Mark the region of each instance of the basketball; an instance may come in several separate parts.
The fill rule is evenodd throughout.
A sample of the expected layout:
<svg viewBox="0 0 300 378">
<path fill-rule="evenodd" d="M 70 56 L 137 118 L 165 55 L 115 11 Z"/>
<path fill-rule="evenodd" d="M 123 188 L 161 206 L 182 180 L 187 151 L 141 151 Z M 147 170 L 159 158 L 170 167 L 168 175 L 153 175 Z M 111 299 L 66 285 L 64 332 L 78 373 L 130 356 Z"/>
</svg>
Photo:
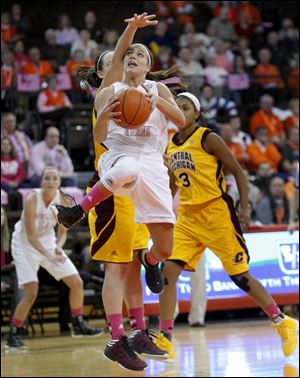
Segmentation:
<svg viewBox="0 0 300 378">
<path fill-rule="evenodd" d="M 143 93 L 135 88 L 131 88 L 123 89 L 117 92 L 114 96 L 118 97 L 120 104 L 112 111 L 123 113 L 116 118 L 122 120 L 116 124 L 119 126 L 130 129 L 134 129 L 140 127 L 146 122 L 150 115 L 151 111 L 151 104 L 147 96 Z"/>
</svg>

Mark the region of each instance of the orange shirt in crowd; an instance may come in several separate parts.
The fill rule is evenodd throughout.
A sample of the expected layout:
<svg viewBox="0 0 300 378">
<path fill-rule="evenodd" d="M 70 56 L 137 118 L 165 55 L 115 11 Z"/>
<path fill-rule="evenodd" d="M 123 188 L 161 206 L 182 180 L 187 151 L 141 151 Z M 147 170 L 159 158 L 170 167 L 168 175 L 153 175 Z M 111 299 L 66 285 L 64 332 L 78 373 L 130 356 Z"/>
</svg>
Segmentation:
<svg viewBox="0 0 300 378">
<path fill-rule="evenodd" d="M 247 153 L 248 151 L 250 162 L 249 160 L 248 168 L 251 173 L 256 173 L 259 165 L 266 162 L 270 164 L 274 172 L 277 172 L 279 163 L 282 159 L 282 156 L 277 149 L 273 144 L 267 144 L 263 146 L 257 141 L 253 141 L 247 148 Z"/>
<path fill-rule="evenodd" d="M 45 60 L 40 60 L 38 66 L 32 62 L 30 62 L 24 65 L 22 71 L 23 74 L 31 74 L 46 75 L 50 75 L 54 73 L 52 68 L 49 62 Z"/>
<path fill-rule="evenodd" d="M 235 143 L 231 142 L 233 143 L 226 143 L 228 147 L 232 153 L 238 161 L 240 165 L 244 168 L 246 167 L 246 151 L 244 147 L 239 143 Z"/>
<path fill-rule="evenodd" d="M 288 86 L 291 90 L 293 94 L 293 96 L 298 97 L 299 97 L 299 67 L 295 67 L 291 69 L 291 70 L 288 77 Z"/>
<path fill-rule="evenodd" d="M 250 123 L 250 132 L 252 136 L 254 136 L 257 128 L 260 126 L 264 126 L 268 129 L 269 135 L 269 137 L 278 136 L 280 137 L 283 131 L 283 125 L 279 118 L 274 114 L 272 112 L 268 113 L 267 113 L 262 110 L 257 110 L 259 111 L 255 112 L 251 118 Z"/>
<path fill-rule="evenodd" d="M 14 85 L 15 79 L 15 71 L 13 67 L 8 65 L 3 64 L 1 68 L 1 89 L 10 89 Z"/>
<path fill-rule="evenodd" d="M 253 75 L 257 77 L 258 81 L 261 85 L 263 87 L 277 87 L 281 88 L 284 87 L 284 84 L 281 77 L 278 67 L 272 64 L 263 64 L 259 63 L 256 67 L 253 72 Z"/>
<path fill-rule="evenodd" d="M 55 92 L 55 96 L 54 93 L 48 88 L 43 91 L 46 96 L 47 100 L 45 104 L 46 106 L 59 105 L 63 107 L 65 106 L 65 93 L 62 91 L 58 90 Z"/>
<path fill-rule="evenodd" d="M 169 5 L 172 10 L 174 15 L 177 15 L 179 23 L 182 24 L 193 22 L 193 17 L 187 11 L 186 13 L 183 11 L 185 7 L 193 6 L 191 1 L 168 1 Z"/>
<path fill-rule="evenodd" d="M 294 127 L 298 127 L 299 125 L 299 117 L 294 116 L 296 115 L 290 115 L 283 123 L 284 129 L 286 132 L 290 129 Z"/>
<path fill-rule="evenodd" d="M 18 34 L 17 29 L 15 25 L 7 24 L 1 24 L 1 41 L 5 43 L 8 43 L 14 39 Z"/>
<path fill-rule="evenodd" d="M 69 73 L 71 75 L 77 74 L 76 73 L 79 67 L 78 63 L 73 59 L 69 59 L 67 63 L 66 68 L 67 73 Z M 90 60 L 84 60 L 81 65 L 85 66 L 89 66 L 92 67 L 93 65 L 92 61 Z"/>
</svg>

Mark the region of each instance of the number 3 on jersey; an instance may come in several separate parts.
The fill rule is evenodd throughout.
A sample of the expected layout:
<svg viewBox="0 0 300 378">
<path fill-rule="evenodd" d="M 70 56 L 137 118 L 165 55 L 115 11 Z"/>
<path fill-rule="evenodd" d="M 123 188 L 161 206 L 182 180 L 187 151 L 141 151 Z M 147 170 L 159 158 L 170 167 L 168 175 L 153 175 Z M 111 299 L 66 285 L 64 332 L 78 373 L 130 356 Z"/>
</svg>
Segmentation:
<svg viewBox="0 0 300 378">
<path fill-rule="evenodd" d="M 180 173 L 178 177 L 181 179 L 182 179 L 182 185 L 185 187 L 189 187 L 191 185 L 188 174 L 184 172 L 183 172 L 181 173 Z"/>
</svg>

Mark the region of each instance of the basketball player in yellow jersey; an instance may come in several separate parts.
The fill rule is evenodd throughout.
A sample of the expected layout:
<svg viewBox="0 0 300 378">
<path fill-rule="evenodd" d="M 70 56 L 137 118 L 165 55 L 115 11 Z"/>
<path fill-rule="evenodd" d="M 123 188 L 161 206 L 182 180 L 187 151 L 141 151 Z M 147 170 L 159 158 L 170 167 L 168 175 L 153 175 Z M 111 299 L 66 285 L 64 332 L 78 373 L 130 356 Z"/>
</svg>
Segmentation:
<svg viewBox="0 0 300 378">
<path fill-rule="evenodd" d="M 160 333 L 155 341 L 158 346 L 168 352 L 170 357 L 174 357 L 172 341 L 172 333 L 174 322 L 173 317 L 176 301 L 176 282 L 182 270 L 194 271 L 198 261 L 207 246 L 221 259 L 224 268 L 234 283 L 251 297 L 269 317 L 282 339 L 282 348 L 285 356 L 289 356 L 295 349 L 298 341 L 297 334 L 298 322 L 282 313 L 272 298 L 259 281 L 250 274 L 248 265 L 249 255 L 242 232 L 249 224 L 247 181 L 240 166 L 220 137 L 210 130 L 204 127 L 196 127 L 196 121 L 200 114 L 200 104 L 197 98 L 190 93 L 185 92 L 178 95 L 177 102 L 186 119 L 185 127 L 181 129 L 170 140 L 167 152 L 170 159 L 169 165 L 172 189 L 173 194 L 179 187 L 180 195 L 180 202 L 177 221 L 174 232 L 174 248 L 164 267 L 164 272 L 166 279 L 166 285 L 164 291 L 160 296 Z M 222 168 L 224 165 L 235 177 L 238 186 L 241 202 L 239 213 L 236 213 L 232 198 L 225 192 L 226 186 Z"/>
</svg>

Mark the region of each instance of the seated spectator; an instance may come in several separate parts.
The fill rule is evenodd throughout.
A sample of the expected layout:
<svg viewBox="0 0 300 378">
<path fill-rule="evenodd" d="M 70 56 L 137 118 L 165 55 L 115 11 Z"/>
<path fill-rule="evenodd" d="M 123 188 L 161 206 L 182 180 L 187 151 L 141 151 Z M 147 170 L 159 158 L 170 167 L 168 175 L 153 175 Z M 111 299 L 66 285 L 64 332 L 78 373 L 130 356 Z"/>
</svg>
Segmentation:
<svg viewBox="0 0 300 378">
<path fill-rule="evenodd" d="M 237 40 L 237 35 L 234 29 L 234 28 L 233 24 L 229 21 L 228 20 L 228 9 L 223 7 L 219 15 L 219 16 L 212 19 L 209 24 L 211 26 L 215 29 L 216 35 L 219 38 L 231 41 L 233 41 L 233 42 Z"/>
<path fill-rule="evenodd" d="M 21 4 L 17 3 L 14 3 L 11 9 L 11 23 L 16 26 L 19 38 L 24 39 L 26 39 L 29 35 L 32 29 L 30 18 L 22 13 L 22 8 Z"/>
<path fill-rule="evenodd" d="M 99 49 L 100 53 L 101 53 L 107 50 L 114 50 L 119 38 L 118 32 L 114 29 L 106 29 L 104 32 L 103 39 L 102 43 L 99 45 Z"/>
<path fill-rule="evenodd" d="M 70 48 L 73 43 L 79 38 L 79 34 L 76 28 L 72 27 L 72 24 L 70 18 L 68 14 L 62 14 L 59 16 L 58 23 L 58 27 L 56 31 L 57 40 L 57 44 L 60 45 L 67 47 L 65 48 Z"/>
<path fill-rule="evenodd" d="M 288 224 L 289 218 L 289 207 L 288 200 L 285 195 L 284 190 L 284 181 L 280 176 L 276 176 L 271 179 L 269 189 L 269 193 L 263 197 L 259 203 L 256 208 L 257 219 L 265 225 L 274 224 Z"/>
<path fill-rule="evenodd" d="M 206 65 L 206 66 L 204 70 L 203 69 L 203 74 L 206 80 L 206 82 L 212 86 L 217 94 L 221 96 L 222 95 L 223 95 L 228 75 L 228 71 L 218 65 L 217 61 L 217 57 L 216 54 L 212 53 L 208 55 L 207 54 Z"/>
<path fill-rule="evenodd" d="M 158 55 L 154 61 L 154 63 L 152 67 L 152 71 L 166 70 L 170 68 L 172 65 L 176 64 L 176 60 L 175 59 L 172 55 L 172 51 L 170 47 L 166 46 L 162 46 Z"/>
<path fill-rule="evenodd" d="M 23 68 L 28 62 L 29 64 L 30 59 L 28 55 L 25 52 L 24 42 L 22 40 L 18 40 L 15 45 L 14 48 L 14 67 L 16 72 L 19 73 L 23 72 Z"/>
<path fill-rule="evenodd" d="M 23 66 L 22 73 L 25 74 L 36 74 L 40 75 L 42 81 L 46 79 L 48 75 L 50 75 L 54 73 L 53 69 L 49 62 L 46 60 L 41 60 L 41 56 L 40 49 L 37 47 L 32 47 L 29 51 L 30 62 L 29 62 Z"/>
<path fill-rule="evenodd" d="M 231 45 L 230 41 L 218 38 L 214 42 L 212 46 L 208 49 L 208 55 L 214 55 L 216 60 L 215 65 L 218 67 L 222 68 L 228 72 L 231 72 L 233 68 L 233 64 L 234 56 L 233 52 L 231 50 Z"/>
<path fill-rule="evenodd" d="M 1 189 L 5 190 L 8 193 L 13 192 L 17 188 L 18 188 L 25 178 L 25 174 L 24 169 L 22 164 L 18 158 L 16 152 L 12 143 L 9 137 L 3 137 L 1 140 Z"/>
<path fill-rule="evenodd" d="M 83 50 L 85 59 L 90 60 L 91 58 L 91 50 L 94 48 L 98 48 L 98 46 L 97 42 L 91 39 L 89 31 L 84 29 L 80 31 L 80 35 L 78 40 L 74 41 L 71 47 L 71 56 L 73 56 L 74 52 L 77 50 Z"/>
<path fill-rule="evenodd" d="M 7 113 L 2 116 L 1 134 L 1 138 L 5 136 L 9 137 L 12 142 L 17 154 L 19 159 L 22 163 L 24 167 L 25 171 L 27 171 L 30 152 L 32 147 L 33 143 L 27 135 L 22 131 L 16 130 L 17 126 L 16 117 L 13 113 Z"/>
<path fill-rule="evenodd" d="M 288 87 L 291 92 L 292 96 L 297 97 L 299 97 L 299 61 L 296 66 L 292 68 L 291 69 L 289 73 L 288 80 Z M 296 59 L 299 60 L 299 57 Z"/>
<path fill-rule="evenodd" d="M 66 123 L 65 125 L 66 119 L 70 114 L 73 106 L 68 97 L 64 91 L 58 89 L 58 85 L 57 80 L 55 76 L 51 76 L 48 83 L 48 87 L 39 93 L 37 100 L 37 108 L 45 125 L 55 124 L 61 129 L 63 141 L 66 136 Z"/>
<path fill-rule="evenodd" d="M 282 164 L 282 170 L 288 173 L 290 173 L 292 163 L 296 161 L 296 162 L 299 161 L 299 128 L 297 127 L 293 127 L 295 128 L 290 128 L 287 134 L 287 139 L 285 142 L 281 151 L 283 159 Z"/>
<path fill-rule="evenodd" d="M 237 111 L 236 104 L 232 101 L 230 101 L 223 97 L 216 96 L 214 92 L 214 88 L 209 84 L 205 84 L 201 89 L 201 93 L 200 100 L 201 106 L 206 117 L 207 126 L 211 128 L 216 128 L 216 117 L 218 111 L 222 110 L 230 117 L 237 115 Z"/>
<path fill-rule="evenodd" d="M 279 69 L 275 64 L 271 64 L 271 60 L 272 56 L 270 51 L 265 48 L 260 50 L 258 55 L 259 61 L 253 72 L 254 77 L 255 77 L 263 90 L 270 90 L 279 89 L 284 87 L 284 85 Z"/>
<path fill-rule="evenodd" d="M 236 54 L 234 58 L 233 65 L 233 71 L 229 74 L 227 83 L 226 94 L 225 96 L 233 101 L 238 104 L 246 104 L 248 101 L 248 90 L 250 86 L 250 79 L 245 66 L 244 58 L 240 54 Z"/>
<path fill-rule="evenodd" d="M 11 18 L 9 12 L 1 12 L 1 42 L 7 44 L 13 43 L 15 41 L 19 38 L 17 29 L 15 25 L 11 22 Z"/>
<path fill-rule="evenodd" d="M 254 136 L 258 127 L 263 126 L 267 128 L 269 137 L 271 142 L 281 146 L 285 138 L 284 130 L 283 129 L 283 125 L 279 118 L 274 114 L 272 110 L 273 104 L 273 98 L 269 95 L 265 95 L 261 96 L 260 101 L 260 109 L 251 116 L 250 123 L 250 132 L 252 136 Z"/>
<path fill-rule="evenodd" d="M 211 39 L 206 34 L 202 33 L 198 33 L 196 32 L 194 23 L 190 22 L 184 25 L 183 30 L 179 38 L 179 48 L 188 47 L 192 50 L 193 58 L 198 61 L 204 59 L 207 53 L 207 49 L 211 42 Z"/>
<path fill-rule="evenodd" d="M 214 18 L 220 17 L 220 16 L 223 11 L 225 15 L 226 13 L 226 19 L 233 24 L 235 24 L 238 18 L 238 9 L 235 4 L 231 4 L 233 3 L 229 1 L 219 1 L 217 6 L 214 8 L 213 13 Z M 224 11 L 225 8 L 225 13 Z"/>
<path fill-rule="evenodd" d="M 84 22 L 83 29 L 87 29 L 90 33 L 91 39 L 97 41 L 95 42 L 99 43 L 102 41 L 103 34 L 103 30 L 99 23 L 97 21 L 97 16 L 95 12 L 91 11 L 87 11 L 84 16 Z"/>
<path fill-rule="evenodd" d="M 179 59 L 177 60 L 177 64 L 179 65 L 184 76 L 195 76 L 195 75 L 199 76 L 203 75 L 203 69 L 200 63 L 196 61 L 193 59 L 191 49 L 187 47 L 185 47 L 180 49 L 179 54 L 178 53 Z"/>
<path fill-rule="evenodd" d="M 238 12 L 238 17 L 237 21 L 235 25 L 235 29 L 236 33 L 240 36 L 244 36 L 250 38 L 255 34 L 256 30 L 259 25 L 261 21 L 261 17 L 259 12 L 255 5 L 248 1 L 243 1 L 239 3 L 237 10 Z"/>
<path fill-rule="evenodd" d="M 220 135 L 228 147 L 239 163 L 244 169 L 249 159 L 249 157 L 246 151 L 245 147 L 238 142 L 233 142 L 232 138 L 234 134 L 228 118 L 227 122 L 222 124 L 220 128 Z"/>
<path fill-rule="evenodd" d="M 287 133 L 290 128 L 297 127 L 299 128 L 299 98 L 292 98 L 289 102 L 288 107 L 291 113 L 289 115 L 284 121 L 283 123 L 284 129 Z"/>
<path fill-rule="evenodd" d="M 252 51 L 249 47 L 249 39 L 245 37 L 239 37 L 238 41 L 238 45 L 237 50 L 238 48 L 238 52 L 243 58 L 247 69 L 254 67 L 257 63 L 255 59 L 253 58 Z"/>
<path fill-rule="evenodd" d="M 41 52 L 43 58 L 49 62 L 56 73 L 60 72 L 60 66 L 63 66 L 69 57 L 69 53 L 68 49 L 61 45 L 57 44 L 57 39 L 56 30 L 52 29 L 47 29 L 44 34 L 45 38 L 45 45 L 44 43 Z"/>
<path fill-rule="evenodd" d="M 245 148 L 246 148 L 251 144 L 252 140 L 252 139 L 249 134 L 241 130 L 241 120 L 239 115 L 238 114 L 230 117 L 230 123 L 233 133 L 232 141 L 235 143 L 239 143 L 240 144 Z"/>
<path fill-rule="evenodd" d="M 250 176 L 248 171 L 244 169 L 243 171 L 247 179 L 248 189 L 248 195 L 249 201 L 254 209 L 255 209 L 257 205 L 263 196 L 263 195 L 257 186 L 252 183 Z M 238 203 L 240 199 L 238 188 L 235 180 L 233 180 L 233 185 L 229 188 L 228 193 L 233 199 L 235 203 Z"/>
<path fill-rule="evenodd" d="M 10 111 L 16 108 L 17 102 L 17 98 L 15 93 L 16 83 L 16 74 L 13 62 L 14 58 L 13 52 L 7 51 L 2 54 L 1 77 L 1 109 L 5 111 Z"/>
<path fill-rule="evenodd" d="M 259 189 L 263 196 L 264 195 L 268 192 L 269 185 L 273 174 L 273 170 L 270 163 L 266 162 L 259 164 L 255 175 L 253 181 L 254 185 Z"/>
<path fill-rule="evenodd" d="M 172 55 L 176 55 L 175 39 L 175 35 L 169 29 L 167 21 L 161 18 L 155 28 L 154 32 L 147 37 L 145 41 L 145 43 L 150 49 L 154 56 L 155 57 L 158 55 L 160 50 L 161 46 L 169 46 L 172 50 Z"/>
<path fill-rule="evenodd" d="M 254 141 L 247 147 L 247 151 L 249 155 L 250 160 L 248 166 L 250 173 L 256 173 L 258 168 L 261 163 L 268 163 L 271 165 L 273 172 L 277 172 L 281 161 L 282 157 L 278 149 L 274 145 L 270 143 L 270 139 L 268 135 L 268 130 L 265 126 L 261 126 L 256 129 Z"/>
<path fill-rule="evenodd" d="M 273 30 L 268 33 L 267 37 L 267 41 L 266 48 L 270 51 L 272 58 L 271 63 L 278 67 L 282 70 L 289 67 L 288 57 L 286 55 L 283 48 L 282 43 L 280 43 L 279 37 L 277 32 Z"/>
<path fill-rule="evenodd" d="M 72 161 L 67 151 L 64 146 L 59 144 L 59 136 L 60 138 L 59 130 L 55 127 L 47 127 L 44 140 L 34 145 L 30 156 L 28 176 L 33 187 L 39 187 L 40 183 L 40 179 L 43 171 L 46 166 L 53 166 L 57 168 L 60 173 L 61 177 L 62 186 L 75 186 L 74 173 L 74 169 Z"/>
</svg>

